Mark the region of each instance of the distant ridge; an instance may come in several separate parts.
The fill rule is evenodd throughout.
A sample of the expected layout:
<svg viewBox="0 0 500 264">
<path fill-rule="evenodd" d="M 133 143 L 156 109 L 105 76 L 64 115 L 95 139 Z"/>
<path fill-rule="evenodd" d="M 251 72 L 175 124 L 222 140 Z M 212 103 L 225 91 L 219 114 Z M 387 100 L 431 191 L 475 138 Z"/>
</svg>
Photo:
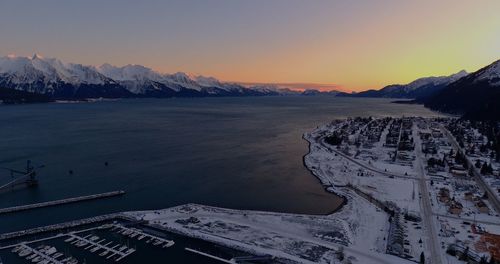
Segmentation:
<svg viewBox="0 0 500 264">
<path fill-rule="evenodd" d="M 500 59 L 491 64 L 456 81 L 448 85 L 432 96 L 417 99 L 417 102 L 422 103 L 426 106 L 434 110 L 458 114 L 462 114 L 465 118 L 483 120 L 500 120 Z"/>
<path fill-rule="evenodd" d="M 347 94 L 349 93 L 342 93 L 338 96 L 351 97 L 363 97 L 386 98 L 415 99 L 430 96 L 436 93 L 451 83 L 467 75 L 466 71 L 463 70 L 449 76 L 429 77 L 420 78 L 414 81 L 404 85 L 398 84 L 389 85 L 379 90 L 369 90 L 357 93 Z"/>
</svg>

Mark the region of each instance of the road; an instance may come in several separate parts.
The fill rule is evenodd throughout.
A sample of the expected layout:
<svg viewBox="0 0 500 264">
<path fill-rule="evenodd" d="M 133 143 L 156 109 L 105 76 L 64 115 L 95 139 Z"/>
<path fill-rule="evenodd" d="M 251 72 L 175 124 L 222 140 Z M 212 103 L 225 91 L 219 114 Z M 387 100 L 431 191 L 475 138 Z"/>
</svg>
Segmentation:
<svg viewBox="0 0 500 264">
<path fill-rule="evenodd" d="M 415 177 L 396 174 L 379 170 L 362 163 L 341 152 L 334 149 L 322 139 L 320 141 L 322 146 L 334 152 L 352 162 L 370 171 L 382 174 L 391 177 L 414 179 L 418 180 L 419 186 L 422 196 L 422 201 L 421 205 L 422 209 L 422 215 L 423 223 L 428 234 L 428 243 L 430 252 L 430 256 L 427 256 L 429 260 L 429 263 L 438 264 L 442 263 L 440 252 L 439 242 L 437 241 L 438 237 L 435 226 L 432 221 L 433 214 L 426 182 L 427 181 L 425 171 L 422 162 L 422 152 L 420 139 L 416 133 L 413 134 L 416 142 L 415 153 L 416 151 L 417 165 L 418 173 L 420 177 Z"/>
<path fill-rule="evenodd" d="M 441 126 L 441 128 L 444 133 L 457 150 L 461 152 L 460 153 L 466 157 L 467 164 L 469 168 L 472 168 L 475 180 L 479 184 L 481 188 L 487 192 L 488 196 L 488 200 L 490 203 L 494 208 L 497 213 L 500 213 L 500 202 L 494 192 L 490 187 L 484 180 L 482 176 L 477 170 L 474 165 L 470 160 L 465 154 L 465 152 L 459 145 L 455 138 L 445 127 Z"/>
<path fill-rule="evenodd" d="M 438 216 L 444 218 L 456 219 L 458 220 L 470 222 L 480 223 L 484 224 L 500 226 L 500 222 L 493 222 L 489 221 L 479 220 L 472 218 L 465 218 L 461 216 L 446 215 L 444 214 L 433 213 L 433 215 Z"/>
<path fill-rule="evenodd" d="M 420 176 L 419 181 L 419 186 L 421 193 L 422 201 L 421 205 L 422 209 L 422 215 L 423 223 L 428 234 L 427 238 L 430 251 L 430 257 L 429 255 L 430 263 L 437 264 L 442 263 L 441 258 L 439 242 L 437 241 L 438 237 L 435 226 L 433 222 L 433 215 L 431 203 L 429 196 L 429 192 L 427 188 L 426 179 L 426 174 L 423 165 L 422 160 L 422 147 L 420 138 L 416 132 L 415 127 L 413 135 L 415 142 L 415 150 L 417 161 L 417 168 L 419 172 Z"/>
</svg>

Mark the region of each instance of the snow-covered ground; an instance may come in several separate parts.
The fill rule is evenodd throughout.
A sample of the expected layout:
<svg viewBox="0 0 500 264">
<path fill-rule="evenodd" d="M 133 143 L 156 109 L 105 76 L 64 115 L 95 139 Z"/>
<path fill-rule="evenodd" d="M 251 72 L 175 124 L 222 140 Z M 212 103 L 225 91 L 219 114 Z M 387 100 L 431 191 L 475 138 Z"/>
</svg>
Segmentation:
<svg viewBox="0 0 500 264">
<path fill-rule="evenodd" d="M 417 147 L 408 149 L 396 159 L 391 158 L 391 152 L 396 153 L 396 147 L 384 146 L 389 127 L 393 120 L 353 119 L 342 120 L 319 126 L 313 131 L 304 134 L 304 139 L 310 143 L 309 152 L 304 158 L 305 165 L 321 182 L 327 190 L 345 198 L 346 202 L 341 209 L 330 215 L 305 215 L 226 209 L 194 204 L 190 204 L 156 211 L 130 212 L 126 214 L 161 228 L 181 234 L 202 239 L 259 255 L 268 254 L 285 263 L 405 263 L 418 262 L 423 251 L 428 261 L 446 263 L 465 263 L 457 258 L 446 253 L 450 245 L 468 246 L 473 253 L 487 256 L 492 246 L 485 237 L 500 234 L 500 220 L 485 200 L 491 212 L 481 212 L 477 206 L 477 202 L 482 192 L 473 180 L 454 177 L 448 167 L 431 171 L 427 166 L 427 159 L 433 157 L 439 160 L 452 149 L 451 144 L 443 137 L 434 138 L 438 150 L 433 154 L 422 154 L 421 133 L 432 134 L 428 123 L 436 121 L 416 118 L 397 121 L 407 130 L 398 134 L 406 133 L 406 142 L 416 143 Z M 450 204 L 438 199 L 442 188 L 449 189 L 450 200 L 464 205 L 459 215 L 450 213 Z M 342 129 L 346 140 L 337 146 L 329 145 L 325 138 Z M 468 196 L 469 191 L 475 197 L 474 202 Z M 396 253 L 391 249 L 400 245 Z M 368 128 L 377 132 L 370 134 Z M 438 251 L 431 255 L 429 250 Z M 421 222 L 418 218 L 430 220 Z M 386 252 L 399 255 L 394 257 Z M 398 162 L 400 156 L 404 162 Z"/>
<path fill-rule="evenodd" d="M 339 213 L 323 216 L 277 213 L 226 209 L 194 204 L 189 204 L 161 210 L 134 212 L 125 213 L 130 216 L 147 221 L 151 224 L 163 229 L 193 237 L 202 239 L 255 254 L 271 254 L 283 262 L 298 263 L 404 263 L 398 258 L 376 252 L 385 246 L 380 236 L 386 229 L 386 216 L 370 206 L 360 201 L 348 205 Z M 338 251 L 343 251 L 346 257 L 343 262 L 337 259 Z M 358 213 L 362 218 L 355 217 Z"/>
</svg>

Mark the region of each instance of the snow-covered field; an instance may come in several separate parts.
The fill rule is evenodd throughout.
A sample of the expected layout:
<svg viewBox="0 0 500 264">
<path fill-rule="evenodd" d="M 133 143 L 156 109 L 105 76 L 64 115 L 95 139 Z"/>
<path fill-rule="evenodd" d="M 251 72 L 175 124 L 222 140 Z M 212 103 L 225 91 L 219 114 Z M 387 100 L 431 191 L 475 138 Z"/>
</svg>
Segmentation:
<svg viewBox="0 0 500 264">
<path fill-rule="evenodd" d="M 323 216 L 304 215 L 238 210 L 226 209 L 194 204 L 189 204 L 161 210 L 152 211 L 130 212 L 126 214 L 141 220 L 146 220 L 151 224 L 163 229 L 193 237 L 202 239 L 259 255 L 269 254 L 277 257 L 280 261 L 294 263 L 402 263 L 400 259 L 395 257 L 377 253 L 377 247 L 384 248 L 384 244 L 376 234 L 385 232 L 386 217 L 375 209 L 365 204 L 353 203 L 339 213 Z M 338 251 L 343 251 L 346 257 L 343 262 L 337 259 Z M 361 219 L 356 218 L 354 214 L 361 214 Z M 378 214 L 375 220 L 371 217 Z M 371 228 L 377 228 L 376 232 Z"/>
</svg>

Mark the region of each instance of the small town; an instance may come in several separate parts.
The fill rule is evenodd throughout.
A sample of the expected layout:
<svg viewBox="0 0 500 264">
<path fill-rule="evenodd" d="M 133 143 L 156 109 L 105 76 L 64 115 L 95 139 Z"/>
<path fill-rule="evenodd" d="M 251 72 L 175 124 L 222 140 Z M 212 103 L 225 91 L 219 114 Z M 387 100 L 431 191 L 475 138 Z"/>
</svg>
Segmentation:
<svg viewBox="0 0 500 264">
<path fill-rule="evenodd" d="M 311 170 L 325 183 L 335 182 L 330 189 L 334 192 L 339 193 L 354 191 L 358 196 L 368 200 L 388 213 L 390 223 L 383 240 L 387 241 L 386 253 L 414 260 L 430 259 L 431 263 L 493 263 L 500 258 L 500 230 L 499 205 L 500 191 L 498 131 L 500 124 L 489 122 L 474 122 L 451 118 L 436 118 L 405 117 L 401 118 L 356 118 L 335 121 L 318 129 L 306 137 L 328 151 L 316 155 L 325 161 L 318 167 L 310 163 Z"/>
</svg>

